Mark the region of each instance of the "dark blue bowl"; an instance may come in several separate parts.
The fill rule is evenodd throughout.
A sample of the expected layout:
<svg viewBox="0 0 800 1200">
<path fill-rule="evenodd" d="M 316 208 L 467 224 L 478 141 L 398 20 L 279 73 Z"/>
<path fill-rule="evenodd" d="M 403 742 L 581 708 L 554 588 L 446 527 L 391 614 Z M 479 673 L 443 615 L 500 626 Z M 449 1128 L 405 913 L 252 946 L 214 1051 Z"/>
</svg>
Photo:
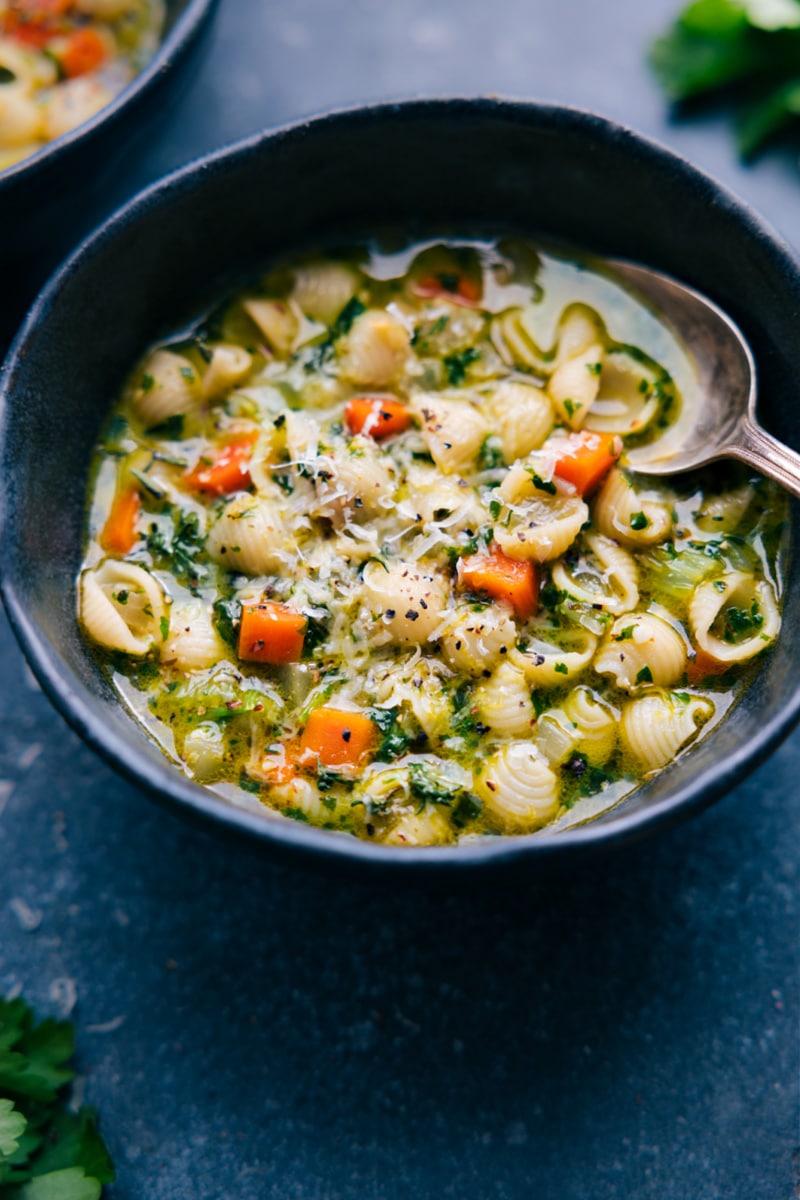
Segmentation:
<svg viewBox="0 0 800 1200">
<path fill-rule="evenodd" d="M 435 230 L 467 233 L 516 229 L 600 254 L 638 260 L 682 279 L 710 295 L 739 322 L 753 347 L 761 374 L 762 418 L 773 433 L 800 449 L 795 392 L 800 369 L 796 314 L 800 309 L 800 270 L 794 256 L 747 207 L 679 157 L 625 129 L 588 113 L 557 107 L 479 99 L 417 102 L 371 107 L 313 119 L 247 141 L 191 165 L 138 196 L 86 241 L 45 288 L 27 320 L 2 371 L 0 426 L 0 540 L 5 552 L 3 595 L 14 629 L 37 677 L 64 716 L 114 767 L 177 810 L 250 837 L 269 851 L 394 877 L 469 876 L 476 871 L 521 869 L 531 876 L 642 837 L 699 811 L 737 784 L 794 725 L 800 708 L 800 598 L 797 554 L 791 554 L 783 636 L 737 707 L 714 734 L 607 814 L 578 829 L 433 849 L 389 848 L 238 810 L 186 779 L 127 716 L 78 632 L 75 620 L 75 578 L 81 554 L 88 463 L 101 423 L 130 366 L 146 345 L 277 253 L 327 238 L 392 226 L 411 234 Z M 791 548 L 796 549 L 800 523 L 794 522 Z"/>
<path fill-rule="evenodd" d="M 174 100 L 179 86 L 190 78 L 187 68 L 194 60 L 219 0 L 167 0 L 165 32 L 161 45 L 152 60 L 111 103 L 82 125 L 43 147 L 37 154 L 0 173 L 0 263 L 4 278 L 15 280 L 14 288 L 5 288 L 0 301 L 0 345 L 5 347 L 40 285 L 66 251 L 109 210 L 107 194 L 113 191 L 135 144 L 154 126 L 160 113 Z"/>
</svg>

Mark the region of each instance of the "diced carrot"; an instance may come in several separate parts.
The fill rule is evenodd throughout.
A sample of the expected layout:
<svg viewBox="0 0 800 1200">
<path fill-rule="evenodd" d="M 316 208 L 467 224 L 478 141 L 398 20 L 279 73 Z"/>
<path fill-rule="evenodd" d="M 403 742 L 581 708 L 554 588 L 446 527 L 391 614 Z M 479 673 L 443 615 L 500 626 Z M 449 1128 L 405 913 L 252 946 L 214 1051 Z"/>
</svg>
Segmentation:
<svg viewBox="0 0 800 1200">
<path fill-rule="evenodd" d="M 459 272 L 442 271 L 423 276 L 413 282 L 413 290 L 420 298 L 444 298 L 455 304 L 470 307 L 476 307 L 481 299 L 482 290 L 480 280 L 476 277 Z"/>
<path fill-rule="evenodd" d="M 99 538 L 101 546 L 110 553 L 125 555 L 129 553 L 138 539 L 137 527 L 140 508 L 140 494 L 135 488 L 126 488 L 116 494 Z"/>
<path fill-rule="evenodd" d="M 239 630 L 238 651 L 239 658 L 246 661 L 278 665 L 296 662 L 301 658 L 307 621 L 304 615 L 280 603 L 265 601 L 259 605 L 243 606 Z"/>
<path fill-rule="evenodd" d="M 574 485 L 578 493 L 582 496 L 588 495 L 596 488 L 613 465 L 621 451 L 620 445 L 615 435 L 599 434 L 584 430 L 570 435 L 566 452 L 557 460 L 554 470 L 555 476 Z"/>
<path fill-rule="evenodd" d="M 459 561 L 458 571 L 460 584 L 464 589 L 481 594 L 485 593 L 494 599 L 508 602 L 521 620 L 528 620 L 538 609 L 538 583 L 533 562 L 510 558 L 496 545 L 492 544 L 490 552 L 474 554 Z"/>
<path fill-rule="evenodd" d="M 312 710 L 300 739 L 301 759 L 306 759 L 313 755 L 323 766 L 330 767 L 348 766 L 357 767 L 373 753 L 377 741 L 378 731 L 376 724 L 363 713 L 322 707 Z"/>
<path fill-rule="evenodd" d="M 52 39 L 68 32 L 68 26 L 62 21 L 58 19 L 72 7 L 72 0 L 18 0 L 2 15 L 3 32 L 21 43 L 41 49 L 45 47 Z"/>
<path fill-rule="evenodd" d="M 730 664 L 723 663 L 702 649 L 698 648 L 693 659 L 688 660 L 686 672 L 688 685 L 694 685 L 711 676 L 721 675 L 728 669 Z"/>
<path fill-rule="evenodd" d="M 65 15 L 73 6 L 74 0 L 12 0 L 11 9 L 26 19 L 35 19 L 44 20 Z"/>
<path fill-rule="evenodd" d="M 239 490 L 243 490 L 250 486 L 249 462 L 252 456 L 254 444 L 258 435 L 254 433 L 228 443 L 211 460 L 201 457 L 197 464 L 183 479 L 186 486 L 196 492 L 214 495 L 222 495 Z"/>
<path fill-rule="evenodd" d="M 65 37 L 63 41 L 54 50 L 54 54 L 65 76 L 71 78 L 86 74 L 97 70 L 109 55 L 109 46 L 107 41 L 98 30 L 91 27 L 85 27 L 76 30 Z"/>
<path fill-rule="evenodd" d="M 363 434 L 379 441 L 403 432 L 411 425 L 411 415 L 407 407 L 393 396 L 357 396 L 348 401 L 345 410 L 345 421 L 351 434 Z"/>
</svg>

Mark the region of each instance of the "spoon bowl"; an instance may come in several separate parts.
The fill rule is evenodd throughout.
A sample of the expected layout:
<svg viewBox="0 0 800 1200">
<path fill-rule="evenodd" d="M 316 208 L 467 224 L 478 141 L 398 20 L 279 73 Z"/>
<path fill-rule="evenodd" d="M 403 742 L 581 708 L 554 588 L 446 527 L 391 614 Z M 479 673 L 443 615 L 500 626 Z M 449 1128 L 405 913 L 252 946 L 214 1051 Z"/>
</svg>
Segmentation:
<svg viewBox="0 0 800 1200">
<path fill-rule="evenodd" d="M 697 375 L 697 403 L 688 425 L 682 424 L 662 438 L 627 455 L 629 467 L 642 474 L 665 475 L 681 473 L 729 456 L 752 466 L 800 497 L 800 456 L 762 429 L 756 417 L 757 373 L 754 356 L 740 328 L 722 309 L 696 290 L 658 272 L 626 262 L 613 261 L 613 272 L 629 285 L 674 329 L 689 355 Z"/>
</svg>

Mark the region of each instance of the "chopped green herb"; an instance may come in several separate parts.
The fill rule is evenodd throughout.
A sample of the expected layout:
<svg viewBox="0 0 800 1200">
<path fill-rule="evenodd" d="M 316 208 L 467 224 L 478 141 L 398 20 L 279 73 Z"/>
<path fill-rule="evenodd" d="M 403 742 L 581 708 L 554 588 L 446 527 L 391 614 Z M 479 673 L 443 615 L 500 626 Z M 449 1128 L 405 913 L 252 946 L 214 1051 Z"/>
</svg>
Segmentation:
<svg viewBox="0 0 800 1200">
<path fill-rule="evenodd" d="M 557 488 L 554 482 L 542 479 L 542 477 L 533 470 L 529 469 L 528 473 L 535 487 L 546 494 L 553 495 L 557 495 Z"/>
<path fill-rule="evenodd" d="M 645 529 L 649 526 L 650 522 L 646 515 L 642 511 L 631 514 L 630 523 L 632 529 L 636 531 L 640 531 Z"/>
<path fill-rule="evenodd" d="M 213 603 L 214 623 L 219 634 L 226 643 L 235 649 L 238 644 L 238 633 L 241 620 L 241 614 L 242 606 L 240 601 L 234 598 L 226 599 L 219 598 Z"/>
<path fill-rule="evenodd" d="M 76 1075 L 69 1063 L 74 1051 L 74 1028 L 69 1022 L 46 1019 L 37 1023 L 34 1012 L 21 997 L 10 1000 L 0 997 L 0 1198 L 10 1200 L 98 1200 L 104 1184 L 114 1181 L 115 1173 L 109 1153 L 97 1129 L 94 1111 L 84 1106 L 76 1111 L 68 1105 L 66 1090 Z"/>
<path fill-rule="evenodd" d="M 406 752 L 414 739 L 412 735 L 405 732 L 398 724 L 400 710 L 397 706 L 390 708 L 377 708 L 369 710 L 369 716 L 378 727 L 381 734 L 381 739 L 376 752 L 376 758 L 381 761 L 391 761 Z"/>
<path fill-rule="evenodd" d="M 261 784 L 244 772 L 242 772 L 239 778 L 239 787 L 250 793 L 258 795 L 261 791 Z"/>
<path fill-rule="evenodd" d="M 431 803 L 450 806 L 455 798 L 464 791 L 462 786 L 434 772 L 427 763 L 413 762 L 409 766 L 409 785 L 411 794 L 416 798 L 419 803 L 418 811 L 422 810 L 426 803 Z"/>
<path fill-rule="evenodd" d="M 146 373 L 141 376 L 140 386 L 143 392 L 149 392 L 155 385 L 155 379 L 153 375 L 148 373 Z"/>
<path fill-rule="evenodd" d="M 174 414 L 163 422 L 146 430 L 148 435 L 162 437 L 169 440 L 180 440 L 183 436 L 185 418 L 183 414 Z"/>
<path fill-rule="evenodd" d="M 644 665 L 637 674 L 636 679 L 636 684 L 647 683 L 651 683 L 653 680 L 652 671 L 648 665 Z"/>
<path fill-rule="evenodd" d="M 631 639 L 634 631 L 634 625 L 624 627 L 616 636 L 615 634 L 613 640 L 619 642 Z"/>
<path fill-rule="evenodd" d="M 496 436 L 490 435 L 484 439 L 479 452 L 479 462 L 482 469 L 487 470 L 494 469 L 505 465 L 505 460 L 499 439 Z"/>
<path fill-rule="evenodd" d="M 739 642 L 743 637 L 754 634 L 763 624 L 763 617 L 760 612 L 758 602 L 754 600 L 749 610 L 733 606 L 728 607 L 724 614 L 724 626 L 722 635 L 725 641 L 732 643 Z"/>
<path fill-rule="evenodd" d="M 467 368 L 480 357 L 480 352 L 474 347 L 470 347 L 446 356 L 443 360 L 450 384 L 454 386 L 459 386 L 465 381 Z"/>
<path fill-rule="evenodd" d="M 563 662 L 557 662 L 553 668 L 555 672 L 564 675 L 568 675 L 568 669 L 567 665 Z"/>
</svg>

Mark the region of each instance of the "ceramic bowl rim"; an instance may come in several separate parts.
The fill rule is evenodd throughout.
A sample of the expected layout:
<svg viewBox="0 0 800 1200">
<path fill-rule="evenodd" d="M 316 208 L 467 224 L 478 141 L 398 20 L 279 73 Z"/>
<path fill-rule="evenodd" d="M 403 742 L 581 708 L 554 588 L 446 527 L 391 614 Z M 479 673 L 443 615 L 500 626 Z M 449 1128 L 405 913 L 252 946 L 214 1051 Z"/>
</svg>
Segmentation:
<svg viewBox="0 0 800 1200">
<path fill-rule="evenodd" d="M 71 671 L 55 667 L 48 641 L 29 617 L 17 595 L 5 561 L 0 586 L 12 628 L 35 675 L 57 710 L 94 750 L 115 769 L 158 800 L 219 829 L 253 839 L 264 848 L 296 858 L 338 860 L 376 871 L 420 875 L 506 867 L 531 857 L 544 866 L 625 845 L 661 829 L 668 828 L 711 805 L 763 760 L 800 719 L 800 681 L 788 705 L 762 726 L 723 763 L 709 767 L 649 809 L 621 815 L 605 824 L 593 822 L 552 833 L 548 831 L 438 847 L 390 847 L 288 820 L 273 819 L 236 807 L 186 778 L 165 758 L 163 768 L 154 772 L 150 764 L 141 765 L 133 740 L 109 730 L 92 704 L 73 691 Z M 456 120 L 487 113 L 508 120 L 560 126 L 611 143 L 622 143 L 646 165 L 677 174 L 732 214 L 751 236 L 800 279 L 800 264 L 792 251 L 755 211 L 721 184 L 670 149 L 624 125 L 587 110 L 571 106 L 495 97 L 436 97 L 386 101 L 335 109 L 269 128 L 193 160 L 139 192 L 91 232 L 54 273 L 33 304 L 0 371 L 0 444 L 7 434 L 9 402 L 17 371 L 21 369 L 66 284 L 139 216 L 182 197 L 209 178 L 259 154 L 262 146 L 343 125 L 433 115 Z M 0 518 L 0 539 L 11 537 L 4 505 Z"/>
</svg>

